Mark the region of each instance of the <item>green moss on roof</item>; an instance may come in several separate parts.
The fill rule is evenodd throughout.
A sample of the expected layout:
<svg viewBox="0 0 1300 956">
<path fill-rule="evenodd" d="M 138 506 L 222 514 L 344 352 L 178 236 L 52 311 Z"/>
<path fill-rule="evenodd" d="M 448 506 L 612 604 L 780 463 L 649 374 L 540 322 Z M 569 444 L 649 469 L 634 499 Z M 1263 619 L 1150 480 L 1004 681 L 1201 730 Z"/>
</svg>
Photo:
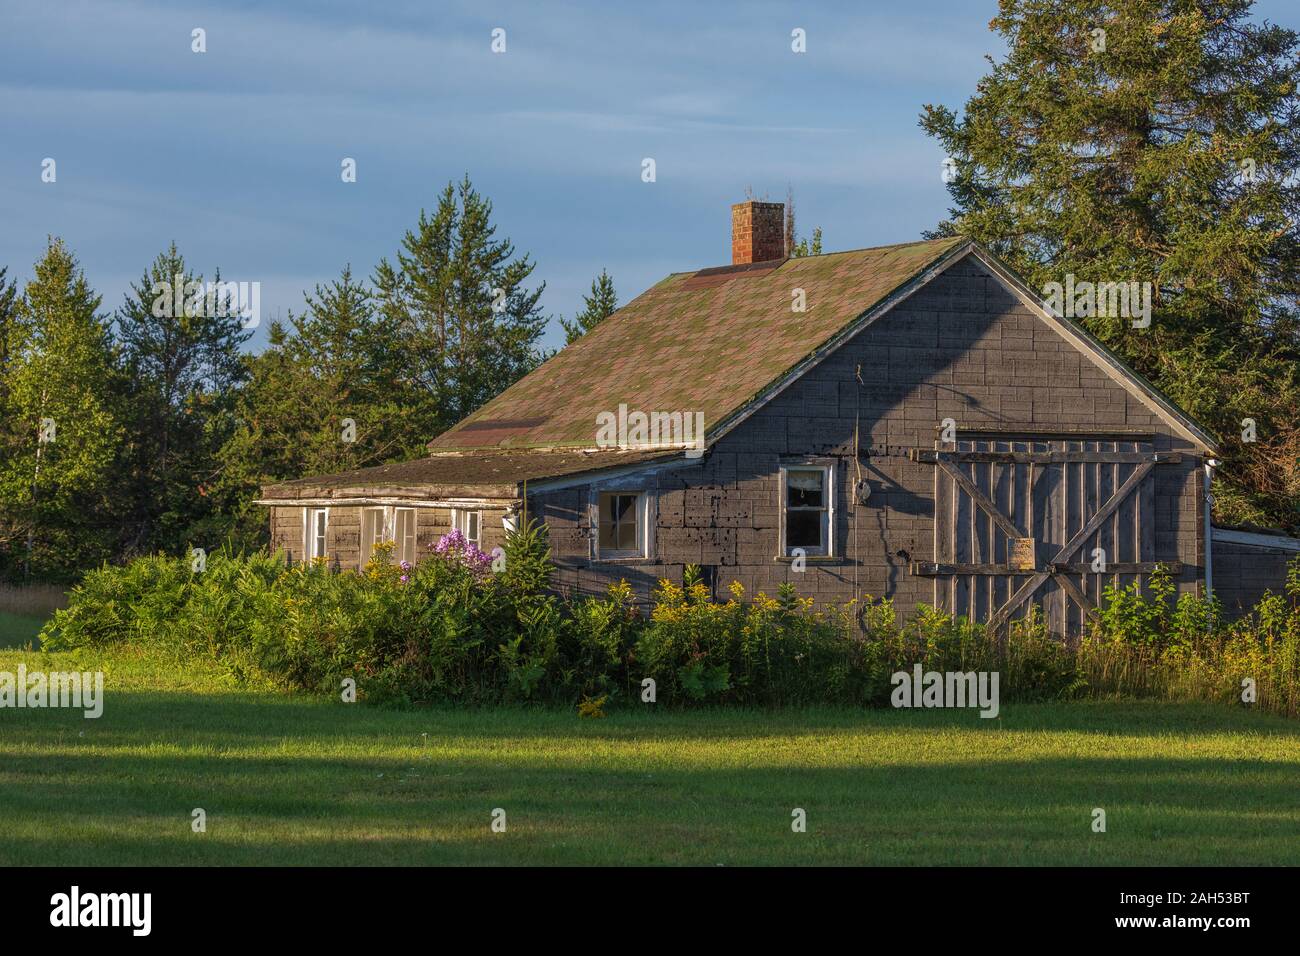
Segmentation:
<svg viewBox="0 0 1300 956">
<path fill-rule="evenodd" d="M 462 422 L 430 443 L 431 449 L 593 446 L 600 412 L 616 412 L 620 404 L 645 412 L 702 412 L 709 433 L 850 324 L 966 240 L 956 237 L 786 260 L 778 268 L 718 275 L 679 273 L 668 276 Z M 792 293 L 798 287 L 806 293 L 806 312 L 792 313 Z"/>
</svg>

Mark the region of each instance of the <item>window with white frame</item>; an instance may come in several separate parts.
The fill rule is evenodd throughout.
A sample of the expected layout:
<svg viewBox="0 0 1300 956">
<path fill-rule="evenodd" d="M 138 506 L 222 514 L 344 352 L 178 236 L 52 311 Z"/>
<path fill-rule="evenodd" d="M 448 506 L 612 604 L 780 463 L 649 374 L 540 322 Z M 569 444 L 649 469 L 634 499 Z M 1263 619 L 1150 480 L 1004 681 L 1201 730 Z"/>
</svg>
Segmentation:
<svg viewBox="0 0 1300 956">
<path fill-rule="evenodd" d="M 781 468 L 782 533 L 781 554 L 788 557 L 797 549 L 809 556 L 830 556 L 832 552 L 832 467 L 819 465 L 792 465 Z"/>
<path fill-rule="evenodd" d="M 382 507 L 362 508 L 361 515 L 361 564 L 363 565 L 373 557 L 375 547 L 387 539 L 386 526 L 386 509 Z"/>
<path fill-rule="evenodd" d="M 305 526 L 306 538 L 304 550 L 309 560 L 327 557 L 328 509 L 307 509 Z"/>
<path fill-rule="evenodd" d="M 416 559 L 416 510 L 412 508 L 396 508 L 394 512 L 393 529 L 394 552 L 393 559 L 399 562 L 404 561 L 410 564 L 414 564 Z"/>
<path fill-rule="evenodd" d="M 644 557 L 646 547 L 645 494 L 638 492 L 599 492 L 598 501 L 598 514 L 597 555 L 600 559 Z"/>
<path fill-rule="evenodd" d="M 462 509 L 452 509 L 452 527 L 461 533 L 467 541 L 477 547 L 481 547 L 481 512 Z"/>
</svg>

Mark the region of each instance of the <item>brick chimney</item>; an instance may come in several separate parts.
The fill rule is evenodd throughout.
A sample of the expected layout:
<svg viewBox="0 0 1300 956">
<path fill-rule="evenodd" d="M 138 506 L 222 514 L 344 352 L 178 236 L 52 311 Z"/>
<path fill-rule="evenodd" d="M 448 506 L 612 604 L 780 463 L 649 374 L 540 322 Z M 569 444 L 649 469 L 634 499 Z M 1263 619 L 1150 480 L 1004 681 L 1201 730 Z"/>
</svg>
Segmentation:
<svg viewBox="0 0 1300 956">
<path fill-rule="evenodd" d="M 784 230 L 784 203 L 757 202 L 753 200 L 732 205 L 732 263 L 736 265 L 782 259 L 786 257 Z"/>
</svg>

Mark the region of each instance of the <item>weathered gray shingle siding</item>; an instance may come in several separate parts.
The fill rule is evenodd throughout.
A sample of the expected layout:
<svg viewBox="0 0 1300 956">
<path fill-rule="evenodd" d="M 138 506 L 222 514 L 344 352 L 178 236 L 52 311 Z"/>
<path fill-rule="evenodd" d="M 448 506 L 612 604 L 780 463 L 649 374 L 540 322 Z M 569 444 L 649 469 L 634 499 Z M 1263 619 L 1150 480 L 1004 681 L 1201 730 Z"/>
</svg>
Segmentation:
<svg viewBox="0 0 1300 956">
<path fill-rule="evenodd" d="M 909 574 L 909 561 L 932 559 L 934 532 L 934 466 L 908 461 L 911 447 L 933 448 L 939 421 L 951 416 L 960 427 L 1021 425 L 1043 433 L 1059 427 L 1149 428 L 1156 451 L 1187 451 L 1182 463 L 1156 467 L 1155 528 L 1159 558 L 1183 562 L 1185 589 L 1199 579 L 1202 547 L 1198 451 L 1016 299 L 975 258 L 966 258 L 868 327 L 717 443 L 703 463 L 656 472 L 642 481 L 620 480 L 621 488 L 642 487 L 657 494 L 654 561 L 608 564 L 590 563 L 589 486 L 531 495 L 529 507 L 548 519 L 558 569 L 555 584 L 574 593 L 598 593 L 623 576 L 644 594 L 660 576 L 679 579 L 684 564 L 716 565 L 720 593 L 733 578 L 750 590 L 772 591 L 785 580 L 827 604 L 847 600 L 857 591 L 865 595 L 894 597 L 901 611 L 934 598 L 934 581 Z M 802 575 L 778 560 L 779 469 L 783 456 L 823 456 L 837 459 L 835 543 L 840 559 L 828 564 L 811 562 Z M 850 508 L 855 422 L 858 429 L 862 471 L 873 489 L 867 505 Z M 629 406 L 638 407 L 635 394 L 626 396 Z"/>
<path fill-rule="evenodd" d="M 1219 541 L 1213 542 L 1213 585 L 1215 594 L 1229 618 L 1235 618 L 1255 606 L 1267 590 L 1282 595 L 1289 562 L 1296 557 L 1295 552 Z"/>
</svg>

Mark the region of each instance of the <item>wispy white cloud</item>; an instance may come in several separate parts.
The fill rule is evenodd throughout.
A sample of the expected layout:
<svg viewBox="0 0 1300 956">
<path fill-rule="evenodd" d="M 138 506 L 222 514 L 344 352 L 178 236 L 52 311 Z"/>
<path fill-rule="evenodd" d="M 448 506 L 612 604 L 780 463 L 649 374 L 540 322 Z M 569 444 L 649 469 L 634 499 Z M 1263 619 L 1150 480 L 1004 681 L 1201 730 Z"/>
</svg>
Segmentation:
<svg viewBox="0 0 1300 956">
<path fill-rule="evenodd" d="M 1000 42 L 987 31 L 995 0 L 912 0 L 907 4 L 660 1 L 644 4 L 387 0 L 383 3 L 226 1 L 177 4 L 160 0 L 5 0 L 0 40 L 0 263 L 25 274 L 51 232 L 67 238 L 110 304 L 172 238 L 197 267 L 264 281 L 264 312 L 300 307 L 301 291 L 350 262 L 363 275 L 392 250 L 442 184 L 467 173 L 494 202 L 501 233 L 533 253 L 549 311 L 572 315 L 595 272 L 609 267 L 625 300 L 668 272 L 726 261 L 729 205 L 752 189 L 779 199 L 793 186 L 804 226 L 823 225 L 829 249 L 912 239 L 946 212 L 938 149 L 915 126 L 923 102 L 964 103 Z M 59 159 L 58 184 L 39 183 L 39 162 L 48 155 Z M 338 164 L 345 155 L 358 160 L 358 183 L 342 184 Z M 206 28 L 208 53 L 190 52 L 190 30 Z M 807 29 L 808 53 L 790 51 L 792 28 Z M 507 30 L 507 53 L 490 52 L 491 29 Z M 659 179 L 641 183 L 640 162 L 655 157 Z M 1259 0 L 1262 13 L 1283 0 Z"/>
</svg>

